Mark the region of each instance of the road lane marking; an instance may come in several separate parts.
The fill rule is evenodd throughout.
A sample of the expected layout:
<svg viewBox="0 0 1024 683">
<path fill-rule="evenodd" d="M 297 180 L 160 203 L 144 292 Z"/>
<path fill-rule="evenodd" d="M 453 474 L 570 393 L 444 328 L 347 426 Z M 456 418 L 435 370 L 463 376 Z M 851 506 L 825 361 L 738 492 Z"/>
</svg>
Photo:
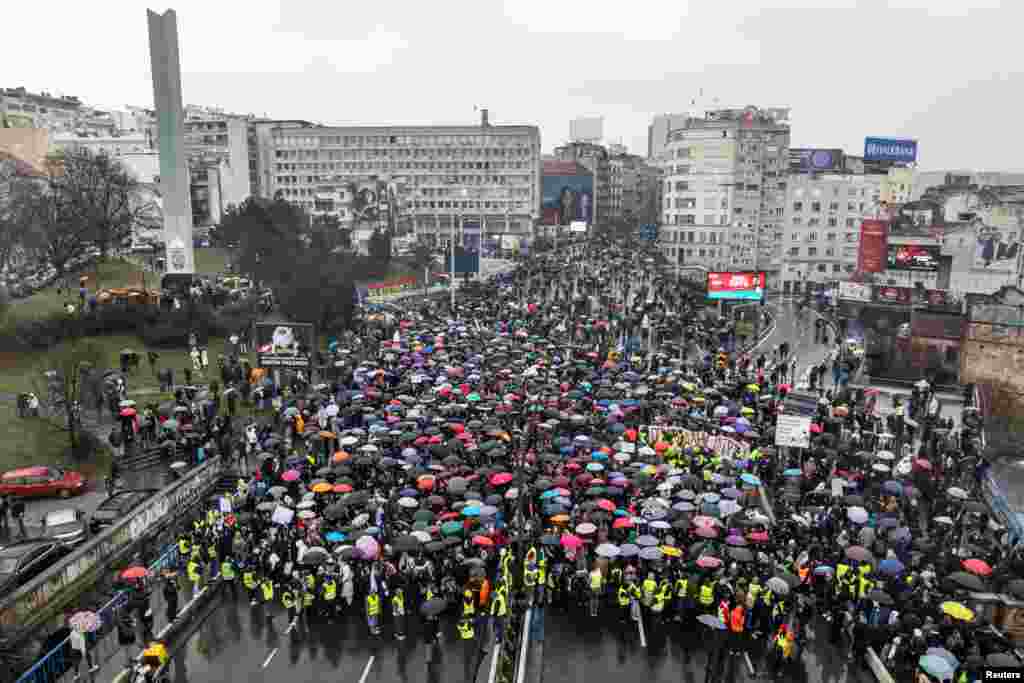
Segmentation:
<svg viewBox="0 0 1024 683">
<path fill-rule="evenodd" d="M 748 653 L 744 651 L 744 658 L 749 672 L 752 677 L 756 677 L 755 670 Z"/>
<path fill-rule="evenodd" d="M 365 683 L 370 673 L 371 668 L 375 660 L 375 655 L 371 655 L 361 676 L 358 683 Z"/>
<path fill-rule="evenodd" d="M 498 665 L 503 643 L 497 642 L 493 648 L 493 655 L 488 679 L 488 683 L 495 683 L 497 677 Z"/>
<path fill-rule="evenodd" d="M 289 625 L 285 632 L 286 635 L 291 633 L 291 632 L 295 627 L 297 623 L 297 619 L 296 617 Z"/>
<path fill-rule="evenodd" d="M 268 655 L 262 664 L 262 668 L 267 668 L 272 660 L 278 652 L 278 648 L 274 648 Z"/>
<path fill-rule="evenodd" d="M 642 614 L 641 614 L 637 620 L 638 627 L 641 647 L 646 648 L 647 646 Z"/>
</svg>

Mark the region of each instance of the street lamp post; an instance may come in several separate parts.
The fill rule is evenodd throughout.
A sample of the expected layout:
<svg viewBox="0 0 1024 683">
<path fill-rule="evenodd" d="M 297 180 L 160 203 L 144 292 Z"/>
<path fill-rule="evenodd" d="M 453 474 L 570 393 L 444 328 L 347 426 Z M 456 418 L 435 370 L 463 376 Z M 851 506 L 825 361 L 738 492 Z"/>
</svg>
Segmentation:
<svg viewBox="0 0 1024 683">
<path fill-rule="evenodd" d="M 450 307 L 454 318 L 455 314 L 455 280 L 456 276 L 455 261 L 455 252 L 456 230 L 455 231 L 456 217 L 461 223 L 461 210 L 452 219 L 451 227 L 450 250 Z"/>
</svg>

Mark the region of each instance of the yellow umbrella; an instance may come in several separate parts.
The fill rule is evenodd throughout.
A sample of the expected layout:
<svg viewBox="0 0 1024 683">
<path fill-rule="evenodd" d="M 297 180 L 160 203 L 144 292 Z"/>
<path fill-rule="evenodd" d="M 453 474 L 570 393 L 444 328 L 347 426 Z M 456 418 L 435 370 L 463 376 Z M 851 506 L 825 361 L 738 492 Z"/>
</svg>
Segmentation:
<svg viewBox="0 0 1024 683">
<path fill-rule="evenodd" d="M 311 491 L 318 494 L 327 493 L 333 491 L 333 485 L 325 482 L 314 484 Z"/>
<path fill-rule="evenodd" d="M 748 406 L 744 406 L 741 410 L 740 412 L 745 415 L 750 415 L 754 414 L 754 410 Z"/>
<path fill-rule="evenodd" d="M 686 382 L 681 385 L 684 390 L 689 391 L 696 391 L 696 387 L 697 388 L 695 384 L 691 382 Z"/>
<path fill-rule="evenodd" d="M 746 385 L 745 389 L 746 388 L 749 391 L 756 393 L 760 391 L 760 387 L 758 384 L 753 383 Z"/>
<path fill-rule="evenodd" d="M 660 549 L 663 553 L 665 555 L 669 557 L 677 557 L 677 558 L 682 556 L 682 551 L 678 548 L 671 546 L 665 545 L 661 545 Z"/>
<path fill-rule="evenodd" d="M 948 601 L 941 604 L 941 611 L 955 619 L 966 622 L 973 621 L 975 616 L 974 612 L 962 604 L 957 602 Z"/>
<path fill-rule="evenodd" d="M 553 523 L 558 524 L 563 524 L 568 523 L 570 517 L 566 514 L 556 514 L 550 518 Z"/>
</svg>

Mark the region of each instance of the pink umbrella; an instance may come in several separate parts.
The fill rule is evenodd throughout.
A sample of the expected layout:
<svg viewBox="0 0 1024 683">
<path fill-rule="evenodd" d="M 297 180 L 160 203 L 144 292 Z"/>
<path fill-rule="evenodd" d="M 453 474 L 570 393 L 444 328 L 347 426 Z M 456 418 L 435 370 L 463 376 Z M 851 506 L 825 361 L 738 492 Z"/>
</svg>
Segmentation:
<svg viewBox="0 0 1024 683">
<path fill-rule="evenodd" d="M 704 568 L 717 568 L 721 566 L 722 562 L 719 558 L 712 556 L 700 556 L 696 562 L 697 566 Z"/>
<path fill-rule="evenodd" d="M 562 535 L 560 541 L 562 546 L 568 549 L 577 549 L 582 546 L 583 542 L 578 536 L 566 533 Z"/>
<path fill-rule="evenodd" d="M 617 529 L 630 528 L 634 527 L 634 523 L 631 517 L 619 517 L 614 520 L 613 524 L 613 528 Z"/>
<path fill-rule="evenodd" d="M 287 482 L 291 482 L 296 481 L 300 478 L 301 474 L 298 470 L 288 470 L 282 474 L 282 480 Z"/>
<path fill-rule="evenodd" d="M 712 517 L 704 515 L 699 515 L 693 518 L 693 524 L 699 527 L 713 527 L 717 525 L 717 520 Z"/>
<path fill-rule="evenodd" d="M 769 536 L 768 532 L 764 531 L 755 531 L 748 535 L 749 540 L 753 542 L 766 542 L 769 540 Z"/>
<path fill-rule="evenodd" d="M 371 560 L 375 559 L 379 556 L 380 547 L 376 540 L 370 536 L 361 536 L 356 542 L 356 547 L 364 559 Z"/>
<path fill-rule="evenodd" d="M 696 529 L 695 533 L 699 536 L 703 538 L 716 538 L 718 535 L 718 528 L 711 526 L 700 526 Z"/>
<path fill-rule="evenodd" d="M 490 482 L 492 485 L 497 486 L 506 484 L 512 481 L 513 477 L 512 473 L 503 472 L 495 474 L 491 477 Z"/>
</svg>

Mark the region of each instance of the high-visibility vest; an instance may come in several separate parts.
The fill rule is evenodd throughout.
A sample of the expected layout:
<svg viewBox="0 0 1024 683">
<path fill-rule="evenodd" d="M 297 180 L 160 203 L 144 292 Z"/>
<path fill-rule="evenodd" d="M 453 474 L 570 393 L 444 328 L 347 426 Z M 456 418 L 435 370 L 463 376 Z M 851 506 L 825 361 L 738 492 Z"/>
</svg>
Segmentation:
<svg viewBox="0 0 1024 683">
<path fill-rule="evenodd" d="M 474 628 L 472 620 L 463 620 L 458 623 L 458 629 L 461 639 L 472 639 L 474 636 Z"/>
<path fill-rule="evenodd" d="M 671 590 L 667 580 L 663 580 L 659 590 L 655 597 L 655 601 L 652 608 L 654 612 L 659 612 L 663 611 L 667 601 L 671 594 Z"/>
<path fill-rule="evenodd" d="M 747 589 L 747 607 L 752 609 L 754 606 L 761 592 L 761 584 L 756 580 L 752 580 Z"/>
<path fill-rule="evenodd" d="M 774 596 L 773 591 L 769 589 L 765 589 L 761 594 L 762 600 L 765 605 L 771 607 Z"/>
<path fill-rule="evenodd" d="M 235 580 L 236 576 L 234 565 L 230 560 L 225 560 L 221 565 L 221 575 L 222 579 L 229 581 Z"/>
<path fill-rule="evenodd" d="M 491 605 L 491 612 L 492 616 L 504 617 L 507 613 L 507 603 L 506 590 L 503 587 L 495 592 Z"/>
<path fill-rule="evenodd" d="M 675 581 L 676 596 L 679 598 L 685 598 L 687 594 L 688 586 L 688 578 L 680 578 Z"/>
<path fill-rule="evenodd" d="M 728 624 L 729 620 L 729 603 L 724 599 L 718 604 L 718 615 L 723 623 Z"/>
<path fill-rule="evenodd" d="M 291 590 L 286 589 L 282 591 L 281 598 L 283 606 L 287 609 L 292 609 L 295 605 L 295 601 Z"/>
<path fill-rule="evenodd" d="M 265 602 L 272 602 L 274 598 L 274 588 L 273 583 L 268 580 L 264 580 L 260 585 L 262 590 L 263 598 Z"/>
<path fill-rule="evenodd" d="M 629 606 L 630 602 L 630 598 L 629 593 L 625 585 L 620 585 L 617 592 L 617 597 L 620 607 L 625 607 Z"/>
<path fill-rule="evenodd" d="M 462 616 L 472 616 L 475 612 L 475 607 L 472 592 L 468 590 L 464 592 L 463 609 Z"/>
<path fill-rule="evenodd" d="M 372 593 L 367 596 L 366 602 L 367 606 L 367 612 L 368 616 L 378 616 L 380 612 L 380 598 L 376 593 Z"/>
<path fill-rule="evenodd" d="M 537 582 L 538 573 L 536 568 L 532 568 L 528 564 L 524 571 L 524 582 L 527 588 L 531 588 L 535 586 Z"/>
<path fill-rule="evenodd" d="M 598 592 L 602 590 L 604 578 L 600 570 L 596 568 L 590 572 L 590 587 L 593 592 Z"/>
<path fill-rule="evenodd" d="M 314 575 L 310 574 L 306 576 L 306 587 L 311 590 L 314 590 L 316 586 L 316 579 Z"/>
<path fill-rule="evenodd" d="M 404 602 L 404 591 L 398 587 L 392 596 L 392 611 L 394 615 L 399 616 L 404 615 L 405 611 Z"/>
<path fill-rule="evenodd" d="M 312 606 L 314 602 L 314 594 L 311 590 L 307 590 L 303 592 L 302 597 L 303 607 L 308 608 Z"/>
<path fill-rule="evenodd" d="M 805 565 L 798 570 L 798 575 L 800 579 L 801 583 L 805 583 L 810 572 L 810 567 Z"/>
<path fill-rule="evenodd" d="M 772 614 L 774 618 L 780 616 L 785 612 L 786 608 L 785 601 L 781 599 L 777 600 L 773 608 Z"/>
<path fill-rule="evenodd" d="M 538 583 L 542 584 L 546 584 L 547 574 L 547 564 L 546 559 L 542 559 L 538 563 Z"/>
<path fill-rule="evenodd" d="M 699 598 L 701 605 L 710 606 L 714 604 L 714 598 L 715 586 L 714 582 L 709 582 L 701 585 Z"/>
<path fill-rule="evenodd" d="M 329 602 L 335 600 L 337 595 L 337 583 L 332 579 L 324 582 L 323 587 L 323 594 L 324 600 Z"/>
<path fill-rule="evenodd" d="M 835 577 L 837 581 L 842 580 L 847 572 L 851 571 L 851 566 L 845 563 L 841 563 L 837 565 Z"/>
<path fill-rule="evenodd" d="M 179 554 L 182 556 L 188 556 L 191 550 L 189 541 L 186 537 L 182 537 L 178 539 L 178 544 Z"/>
<path fill-rule="evenodd" d="M 189 580 L 195 583 L 200 581 L 199 568 L 199 564 L 194 560 L 190 560 L 187 566 L 187 575 Z"/>
<path fill-rule="evenodd" d="M 745 621 L 745 609 L 741 606 L 738 605 L 731 611 L 730 628 L 732 632 L 739 633 L 743 632 Z"/>
<path fill-rule="evenodd" d="M 212 561 L 217 559 L 218 555 L 216 546 L 212 544 L 207 547 L 207 555 L 208 559 Z"/>
<path fill-rule="evenodd" d="M 250 571 L 243 572 L 243 582 L 247 590 L 251 590 L 255 589 L 257 585 L 256 579 L 254 573 Z"/>
<path fill-rule="evenodd" d="M 657 584 L 652 578 L 646 578 L 642 584 L 643 604 L 649 607 L 653 603 L 655 591 L 657 590 Z"/>
<path fill-rule="evenodd" d="M 874 586 L 874 581 L 866 577 L 866 575 L 862 575 L 859 580 L 859 597 L 864 598 L 868 592 L 872 590 Z"/>
</svg>

